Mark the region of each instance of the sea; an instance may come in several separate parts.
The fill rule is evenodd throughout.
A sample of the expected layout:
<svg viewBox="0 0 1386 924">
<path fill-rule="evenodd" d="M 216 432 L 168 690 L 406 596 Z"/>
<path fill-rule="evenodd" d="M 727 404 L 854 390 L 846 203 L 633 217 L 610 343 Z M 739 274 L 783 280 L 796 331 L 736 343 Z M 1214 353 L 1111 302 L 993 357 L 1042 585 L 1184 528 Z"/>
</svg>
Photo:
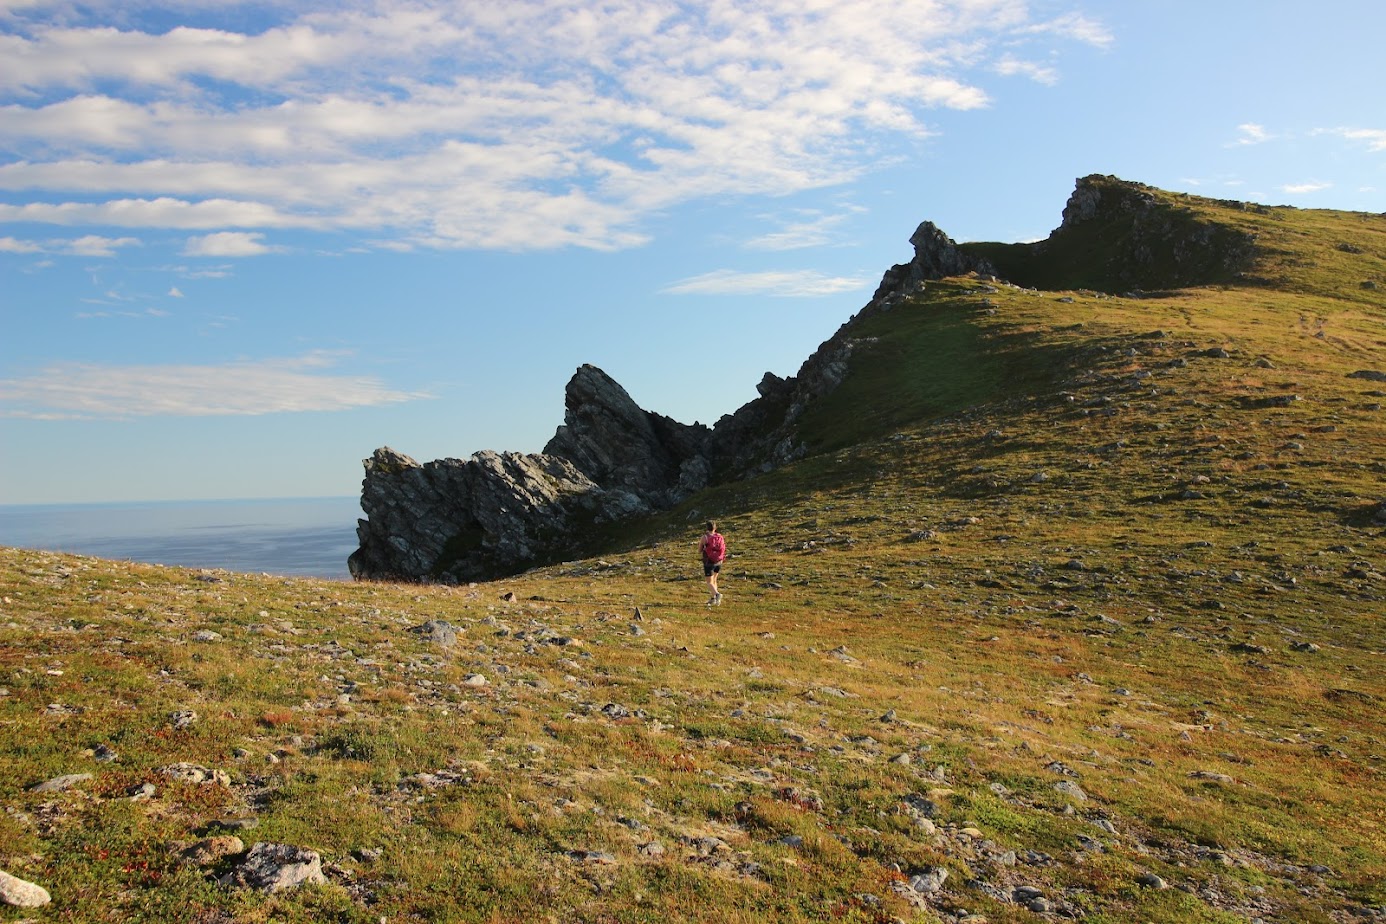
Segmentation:
<svg viewBox="0 0 1386 924">
<path fill-rule="evenodd" d="M 0 505 L 0 545 L 80 554 L 116 560 L 277 575 L 349 580 L 347 557 L 357 548 L 356 521 L 363 516 L 357 497 L 79 504 Z"/>
</svg>

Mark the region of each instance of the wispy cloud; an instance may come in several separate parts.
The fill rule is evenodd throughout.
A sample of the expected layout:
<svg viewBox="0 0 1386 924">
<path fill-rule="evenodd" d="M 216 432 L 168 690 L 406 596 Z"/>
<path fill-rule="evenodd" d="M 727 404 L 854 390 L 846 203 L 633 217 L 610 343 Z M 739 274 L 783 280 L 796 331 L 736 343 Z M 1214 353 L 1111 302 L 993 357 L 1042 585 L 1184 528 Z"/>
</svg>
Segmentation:
<svg viewBox="0 0 1386 924">
<path fill-rule="evenodd" d="M 1318 192 L 1332 187 L 1331 183 L 1313 180 L 1302 183 L 1294 184 L 1285 184 L 1280 187 L 1281 191 L 1290 194 L 1308 194 Z"/>
<path fill-rule="evenodd" d="M 182 254 L 186 256 L 235 257 L 257 256 L 275 252 L 277 249 L 263 243 L 264 234 L 252 232 L 232 232 L 226 231 L 188 239 Z"/>
<path fill-rule="evenodd" d="M 748 240 L 745 245 L 750 250 L 786 251 L 824 245 L 832 242 L 834 229 L 845 221 L 849 216 L 844 214 L 814 215 L 801 220 L 784 223 L 780 229 Z"/>
<path fill-rule="evenodd" d="M 727 270 L 718 270 L 676 282 L 660 290 L 666 294 L 691 295 L 746 295 L 759 294 L 784 297 L 819 297 L 859 290 L 871 285 L 871 280 L 864 277 L 833 277 L 814 271 L 788 271 L 742 272 Z"/>
<path fill-rule="evenodd" d="M 1243 123 L 1237 127 L 1238 137 L 1231 145 L 1236 146 L 1246 146 L 1262 144 L 1275 138 L 1262 125 L 1254 123 Z"/>
<path fill-rule="evenodd" d="M 49 239 L 42 241 L 23 241 L 10 237 L 0 238 L 0 252 L 57 254 L 88 257 L 114 257 L 120 248 L 138 246 L 142 243 L 137 238 L 129 237 L 110 238 L 98 235 L 86 235 L 75 239 Z"/>
<path fill-rule="evenodd" d="M 1059 79 L 1058 72 L 1054 67 L 1020 59 L 1007 55 L 1000 59 L 996 64 L 994 68 L 997 73 L 1003 76 L 1023 76 L 1042 84 L 1051 86 L 1057 83 Z"/>
<path fill-rule="evenodd" d="M 337 410 L 393 404 L 430 396 L 391 389 L 374 377 L 330 372 L 343 357 L 337 353 L 315 352 L 292 358 L 238 361 L 214 365 L 171 365 L 125 366 L 84 363 L 55 364 L 27 377 L 0 380 L 0 417 L 36 419 L 124 419 L 155 416 L 218 416 Z"/>
<path fill-rule="evenodd" d="M 1346 128 L 1333 130 L 1333 133 L 1349 140 L 1366 142 L 1369 150 L 1374 151 L 1386 151 L 1386 130 L 1380 129 Z"/>
<path fill-rule="evenodd" d="M 259 233 L 277 229 L 349 230 L 376 246 L 532 249 L 571 246 L 611 249 L 641 244 L 640 220 L 660 209 L 705 196 L 789 193 L 841 183 L 873 167 L 884 136 L 925 137 L 931 112 L 985 108 L 991 96 L 977 79 L 1000 71 L 1050 83 L 1057 72 L 1027 51 L 1060 40 L 1103 47 L 1112 42 L 1103 24 L 1075 13 L 1040 20 L 1017 0 L 868 0 L 807 4 L 794 0 L 692 4 L 671 0 L 507 0 L 506 4 L 392 0 L 256 4 L 258 28 L 245 30 L 241 13 L 217 2 L 182 5 L 199 24 L 170 28 L 167 7 L 99 1 L 83 5 L 37 6 L 0 20 L 0 132 L 15 160 L 0 166 L 0 222 Z"/>
</svg>

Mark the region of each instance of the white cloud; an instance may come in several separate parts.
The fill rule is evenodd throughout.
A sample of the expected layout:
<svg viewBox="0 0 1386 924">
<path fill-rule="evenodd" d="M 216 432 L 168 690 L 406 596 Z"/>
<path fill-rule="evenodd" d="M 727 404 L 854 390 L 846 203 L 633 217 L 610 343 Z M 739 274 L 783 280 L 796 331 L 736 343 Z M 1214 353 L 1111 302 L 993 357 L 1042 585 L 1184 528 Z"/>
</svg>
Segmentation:
<svg viewBox="0 0 1386 924">
<path fill-rule="evenodd" d="M 45 252 L 43 246 L 37 242 L 20 240 L 10 236 L 0 237 L 0 252 L 24 254 L 33 254 Z"/>
<path fill-rule="evenodd" d="M 1079 13 L 1069 13 L 1048 21 L 1039 23 L 1026 27 L 1020 31 L 1038 34 L 1050 34 L 1078 41 L 1101 48 L 1106 48 L 1114 42 L 1114 37 L 1104 25 Z"/>
<path fill-rule="evenodd" d="M 98 235 L 86 235 L 75 239 L 50 239 L 43 241 L 23 241 L 10 237 L 0 238 L 0 252 L 25 253 L 52 253 L 86 257 L 107 257 L 114 256 L 119 248 L 137 246 L 142 242 L 132 237 L 111 238 Z"/>
<path fill-rule="evenodd" d="M 138 246 L 141 241 L 132 237 L 109 238 L 97 235 L 87 235 L 65 243 L 65 251 L 72 255 L 92 257 L 105 257 L 114 256 L 119 248 L 134 246 Z"/>
<path fill-rule="evenodd" d="M 1365 141 L 1370 151 L 1386 151 L 1386 130 L 1378 129 L 1348 129 L 1338 129 L 1336 133 L 1349 140 L 1360 141 Z"/>
<path fill-rule="evenodd" d="M 182 254 L 189 256 L 234 257 L 257 256 L 275 252 L 275 248 L 263 243 L 264 234 L 253 232 L 219 232 L 203 236 L 188 238 Z"/>
<path fill-rule="evenodd" d="M 214 0 L 159 5 L 159 30 L 139 28 L 146 6 L 96 3 L 68 7 L 41 26 L 24 17 L 0 18 L 0 132 L 15 160 L 0 166 L 0 222 L 246 232 L 288 228 L 356 231 L 398 247 L 617 248 L 641 244 L 640 220 L 657 210 L 705 196 L 785 194 L 843 182 L 878 163 L 881 136 L 927 137 L 930 111 L 984 108 L 991 97 L 973 78 L 1002 71 L 1052 81 L 1054 68 L 1025 60 L 1030 46 L 1059 39 L 1102 46 L 1111 41 L 1103 26 L 1076 13 L 1037 21 L 1021 0 L 840 0 L 727 0 L 699 5 L 670 0 L 511 0 L 503 4 L 386 0 L 257 4 L 264 26 L 240 32 L 242 13 Z M 199 24 L 168 27 L 179 14 Z"/>
<path fill-rule="evenodd" d="M 1005 56 L 995 64 L 995 71 L 1002 76 L 1024 76 L 1038 83 L 1046 85 L 1055 85 L 1058 81 L 1058 71 L 1052 67 L 1029 61 L 1020 60 L 1010 56 Z"/>
<path fill-rule="evenodd" d="M 1280 187 L 1281 191 L 1290 194 L 1308 194 L 1318 192 L 1332 187 L 1331 183 L 1316 181 L 1308 181 L 1308 182 L 1297 184 L 1285 184 Z"/>
<path fill-rule="evenodd" d="M 780 230 L 762 235 L 746 242 L 745 247 L 755 250 L 784 251 L 819 246 L 829 243 L 832 239 L 833 229 L 847 219 L 848 215 L 838 214 L 813 217 L 803 221 L 786 223 Z"/>
<path fill-rule="evenodd" d="M 185 298 L 184 293 L 178 288 L 175 286 L 170 288 L 167 294 L 168 297 L 179 298 Z"/>
<path fill-rule="evenodd" d="M 1237 127 L 1239 136 L 1233 143 L 1234 146 L 1246 146 L 1262 144 L 1276 137 L 1268 133 L 1264 126 L 1254 123 L 1243 123 Z"/>
<path fill-rule="evenodd" d="M 0 417 L 36 419 L 123 419 L 154 416 L 218 416 L 337 410 L 393 404 L 430 396 L 393 390 L 371 376 L 329 373 L 342 357 L 338 354 L 317 352 L 294 358 L 239 361 L 216 365 L 119 366 L 88 363 L 54 364 L 28 377 L 0 380 Z"/>
<path fill-rule="evenodd" d="M 693 295 L 765 295 L 785 297 L 819 297 L 859 290 L 871 285 L 871 280 L 865 278 L 833 277 L 814 271 L 787 271 L 741 272 L 729 270 L 718 270 L 676 282 L 660 290 L 666 294 Z"/>
</svg>

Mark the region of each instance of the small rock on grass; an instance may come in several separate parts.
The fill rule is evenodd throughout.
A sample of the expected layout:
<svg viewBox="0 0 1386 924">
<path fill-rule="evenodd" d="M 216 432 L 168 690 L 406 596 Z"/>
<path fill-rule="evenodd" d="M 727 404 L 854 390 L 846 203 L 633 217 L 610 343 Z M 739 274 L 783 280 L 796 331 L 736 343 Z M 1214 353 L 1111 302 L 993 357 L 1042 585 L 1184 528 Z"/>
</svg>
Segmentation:
<svg viewBox="0 0 1386 924">
<path fill-rule="evenodd" d="M 0 871 L 0 902 L 14 907 L 35 908 L 48 904 L 51 900 L 49 893 L 38 885 Z"/>
<path fill-rule="evenodd" d="M 32 786 L 29 791 L 35 793 L 48 793 L 64 791 L 73 788 L 79 784 L 93 779 L 93 775 L 89 773 L 79 773 L 60 776 Z"/>
</svg>

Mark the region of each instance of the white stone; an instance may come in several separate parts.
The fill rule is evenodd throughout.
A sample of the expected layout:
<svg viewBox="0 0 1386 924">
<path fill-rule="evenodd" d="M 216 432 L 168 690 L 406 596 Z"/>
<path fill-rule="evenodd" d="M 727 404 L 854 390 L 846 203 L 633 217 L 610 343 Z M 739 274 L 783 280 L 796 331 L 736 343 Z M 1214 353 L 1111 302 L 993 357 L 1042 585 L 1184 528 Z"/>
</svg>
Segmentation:
<svg viewBox="0 0 1386 924">
<path fill-rule="evenodd" d="M 45 889 L 33 883 L 15 877 L 0 870 L 0 902 L 12 906 L 26 908 L 36 908 L 50 903 L 51 897 Z"/>
</svg>

